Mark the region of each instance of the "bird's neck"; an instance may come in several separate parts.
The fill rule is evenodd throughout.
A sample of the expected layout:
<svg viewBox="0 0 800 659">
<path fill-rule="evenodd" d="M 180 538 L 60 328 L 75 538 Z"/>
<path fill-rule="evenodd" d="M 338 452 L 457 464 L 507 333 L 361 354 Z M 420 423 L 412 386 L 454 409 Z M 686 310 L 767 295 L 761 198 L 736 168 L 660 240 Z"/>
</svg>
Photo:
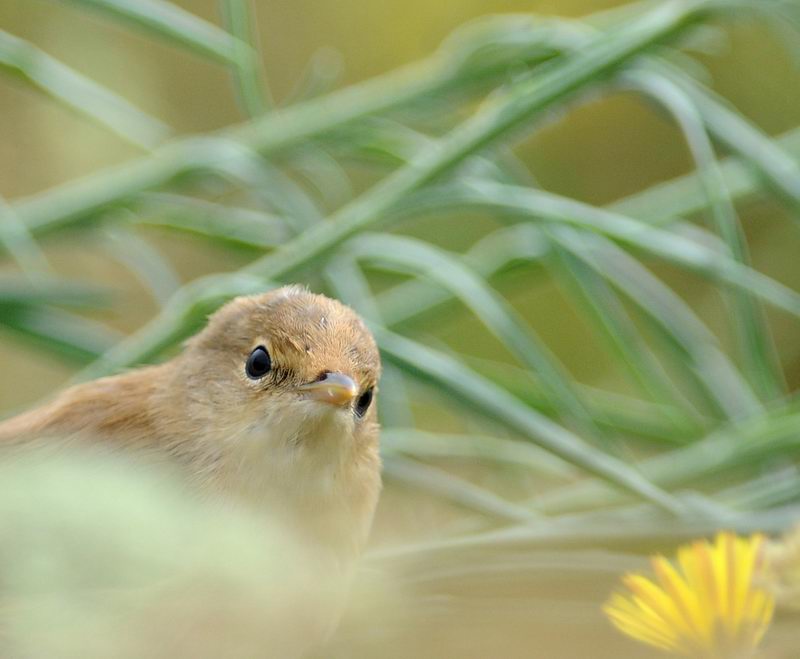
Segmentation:
<svg viewBox="0 0 800 659">
<path fill-rule="evenodd" d="M 285 444 L 272 437 L 268 447 L 251 437 L 249 445 L 246 441 L 239 442 L 238 449 L 225 457 L 214 475 L 215 484 L 228 498 L 283 524 L 305 545 L 327 551 L 342 564 L 349 564 L 360 555 L 367 540 L 380 490 L 380 462 L 377 445 L 361 447 L 351 451 L 340 445 L 340 453 L 320 451 L 318 446 L 303 443 Z M 314 441 L 344 444 L 352 439 L 340 437 L 316 437 Z"/>
</svg>

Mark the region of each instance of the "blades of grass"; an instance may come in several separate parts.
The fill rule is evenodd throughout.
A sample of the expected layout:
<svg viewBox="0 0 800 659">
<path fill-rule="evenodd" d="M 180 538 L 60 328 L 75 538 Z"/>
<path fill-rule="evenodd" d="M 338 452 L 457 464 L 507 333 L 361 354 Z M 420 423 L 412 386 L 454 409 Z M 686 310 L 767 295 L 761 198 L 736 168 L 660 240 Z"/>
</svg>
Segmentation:
<svg viewBox="0 0 800 659">
<path fill-rule="evenodd" d="M 641 470 L 654 482 L 665 488 L 671 488 L 693 484 L 703 484 L 713 477 L 720 478 L 727 473 L 742 469 L 752 474 L 778 456 L 794 460 L 800 451 L 800 413 L 784 414 L 780 409 L 750 419 L 744 424 L 724 427 L 694 444 L 647 459 L 640 463 Z M 620 504 L 625 498 L 600 484 L 587 482 L 564 487 L 537 498 L 537 506 L 549 514 Z"/>
<path fill-rule="evenodd" d="M 357 158 L 359 162 L 365 162 L 374 166 L 382 166 L 388 169 L 407 164 L 423 149 L 435 143 L 435 139 L 409 126 L 384 117 L 368 117 L 361 121 L 343 127 L 337 134 L 337 140 L 332 146 L 337 147 L 337 156 L 341 158 Z"/>
<path fill-rule="evenodd" d="M 359 260 L 428 278 L 453 292 L 512 353 L 521 362 L 535 372 L 543 390 L 563 420 L 569 420 L 590 437 L 607 444 L 608 438 L 597 426 L 576 392 L 566 371 L 541 340 L 508 303 L 467 267 L 444 251 L 416 239 L 385 234 L 363 234 L 348 243 L 347 252 Z"/>
<path fill-rule="evenodd" d="M 282 218 L 260 211 L 219 204 L 201 199 L 168 193 L 147 193 L 129 206 L 134 212 L 130 219 L 140 225 L 162 227 L 209 237 L 215 241 L 257 249 L 275 246 L 286 240 L 289 233 Z M 464 262 L 484 278 L 489 278 L 520 261 L 539 261 L 549 251 L 549 243 L 542 237 L 539 229 L 526 223 L 498 229 L 477 242 L 464 257 Z M 377 297 L 381 317 L 386 318 L 388 325 L 401 324 L 452 299 L 452 294 L 444 288 L 438 288 L 417 280 L 409 280 L 382 293 Z"/>
<path fill-rule="evenodd" d="M 350 200 L 354 193 L 353 187 L 347 172 L 327 151 L 320 147 L 310 147 L 306 149 L 299 149 L 289 157 L 289 165 L 308 180 L 318 193 L 323 203 L 330 207 L 337 207 Z"/>
<path fill-rule="evenodd" d="M 437 139 L 411 127 L 383 117 L 371 117 L 351 126 L 347 126 L 336 133 L 336 141 L 333 145 L 339 158 L 356 158 L 359 163 L 367 162 L 371 165 L 388 168 L 410 164 L 421 151 L 437 147 Z M 510 153 L 508 147 L 496 145 L 489 157 L 476 155 L 470 156 L 460 169 L 460 173 L 465 172 L 477 178 L 487 178 L 506 183 L 530 183 L 530 175 L 524 165 Z"/>
<path fill-rule="evenodd" d="M 532 34 L 525 58 L 518 59 L 514 53 L 482 70 L 480 76 L 468 69 L 455 71 L 454 55 L 444 48 L 427 60 L 322 97 L 304 102 L 219 133 L 224 139 L 237 141 L 264 155 L 269 155 L 308 143 L 314 138 L 371 115 L 440 97 L 455 90 L 473 89 L 473 93 L 492 81 L 505 78 L 510 67 L 526 66 L 534 67 L 555 57 L 559 51 L 553 48 L 548 30 Z M 132 161 L 88 177 L 64 184 L 15 203 L 13 209 L 36 237 L 69 226 L 80 226 L 104 210 L 129 201 L 143 192 L 160 188 L 177 179 L 208 170 L 222 156 L 218 152 L 212 160 L 198 138 L 192 137 L 166 145 L 156 150 L 150 157 Z"/>
<path fill-rule="evenodd" d="M 266 161 L 262 160 L 253 152 L 248 152 L 248 159 L 255 166 L 243 181 L 267 207 L 276 210 L 293 232 L 301 233 L 322 219 L 322 214 L 312 199 L 300 185 L 296 183 L 279 169 Z"/>
<path fill-rule="evenodd" d="M 656 480 L 663 482 L 669 479 L 669 487 L 687 484 L 700 483 L 711 476 L 722 476 L 728 471 L 744 468 L 752 473 L 777 457 L 789 460 L 796 458 L 800 449 L 799 431 L 800 427 L 800 415 L 795 411 L 787 414 L 780 411 L 751 419 L 745 424 L 723 428 L 696 444 L 677 449 L 667 454 L 650 458 L 641 467 Z"/>
<path fill-rule="evenodd" d="M 707 201 L 697 180 L 696 174 L 692 173 L 658 184 L 619 200 L 608 206 L 608 210 L 655 224 L 667 224 L 679 217 L 688 217 L 703 212 L 707 207 Z M 729 194 L 734 201 L 745 202 L 763 194 L 763 182 L 760 176 L 746 161 L 733 157 L 723 160 L 719 167 Z M 800 155 L 800 129 L 794 129 L 784 133 L 776 139 L 776 144 L 796 163 Z"/>
<path fill-rule="evenodd" d="M 717 498 L 733 508 L 743 510 L 766 510 L 776 507 L 800 502 L 800 475 L 796 467 L 792 466 L 787 468 L 778 470 L 774 469 L 767 474 L 753 478 L 745 482 L 717 493 Z"/>
<path fill-rule="evenodd" d="M 200 328 L 210 314 L 229 299 L 238 295 L 250 295 L 264 292 L 275 286 L 263 279 L 236 272 L 199 278 L 180 288 L 156 317 L 136 333 L 125 338 L 75 376 L 74 381 L 92 379 L 117 369 L 119 363 L 142 363 L 153 359 L 163 351 L 189 336 Z M 145 345 L 148 349 L 143 351 Z"/>
<path fill-rule="evenodd" d="M 799 144 L 796 133 L 787 133 L 782 140 L 772 140 L 723 100 L 679 68 L 673 62 L 680 52 L 673 52 L 670 59 L 648 55 L 643 57 L 633 70 L 668 78 L 689 96 L 713 137 L 742 159 L 752 164 L 773 188 L 794 204 L 800 200 L 800 169 L 795 158 L 789 154 L 789 150 L 797 151 Z M 580 22 L 563 19 L 552 19 L 552 27 L 560 36 L 556 43 L 564 51 L 575 50 L 584 46 L 599 25 L 632 12 L 629 4 L 611 11 L 597 12 L 588 16 Z M 735 161 L 729 158 L 719 170 L 725 183 L 732 181 L 736 183 L 734 192 L 738 195 L 746 195 L 758 189 L 757 182 L 741 176 L 742 172 L 733 165 Z M 776 18 L 776 24 L 783 25 L 779 3 L 770 3 L 769 10 L 763 12 L 766 18 Z M 677 196 L 677 200 L 686 199 L 699 211 L 706 206 L 695 190 L 693 195 Z M 645 198 L 635 204 L 636 208 L 648 213 L 654 208 L 663 208 L 662 204 L 648 204 L 646 191 Z M 673 197 L 667 189 L 658 198 L 668 202 Z M 626 214 L 642 216 L 638 213 L 627 213 L 625 207 L 616 207 Z M 662 221 L 668 218 L 668 214 L 660 213 Z M 692 174 L 682 179 L 691 179 L 696 175 Z M 790 29 L 797 35 L 797 26 Z M 675 211 L 675 217 L 683 214 Z M 780 141 L 786 142 L 787 150 Z M 696 30 L 706 29 L 703 25 Z M 495 20 L 503 21 L 504 17 Z"/>
<path fill-rule="evenodd" d="M 487 280 L 517 261 L 530 262 L 539 262 L 550 252 L 550 245 L 539 229 L 528 224 L 519 224 L 495 230 L 479 240 L 464 256 L 464 262 L 477 274 Z M 436 308 L 452 299 L 452 293 L 443 287 L 436 287 L 415 279 L 397 285 L 379 294 L 376 299 L 382 317 L 387 326 L 395 326 L 409 321 L 426 312 Z"/>
<path fill-rule="evenodd" d="M 584 399 L 599 423 L 606 423 L 616 432 L 632 437 L 639 437 L 669 444 L 682 444 L 701 437 L 706 424 L 687 417 L 668 407 L 578 384 Z M 466 356 L 462 359 L 476 371 L 535 409 L 549 415 L 553 414 L 552 407 L 533 381 L 529 372 L 508 364 Z"/>
<path fill-rule="evenodd" d="M 784 309 L 796 314 L 800 309 L 800 297 L 797 293 L 701 244 L 672 232 L 667 232 L 609 211 L 537 190 L 482 181 L 450 184 L 446 192 L 427 193 L 408 203 L 404 211 L 443 208 L 452 209 L 462 204 L 469 207 L 476 205 L 559 223 L 568 223 L 592 230 L 641 249 L 678 265 L 717 277 L 760 295 Z M 697 373 L 712 398 L 728 416 L 745 415 L 758 410 L 758 401 L 716 344 L 716 338 L 694 319 L 694 315 L 678 297 L 645 270 L 640 269 L 648 286 L 648 292 L 634 289 L 634 299 L 646 310 L 653 308 L 649 295 L 657 295 L 660 302 L 680 312 L 677 319 L 659 312 L 652 316 L 675 337 L 701 339 L 699 344 L 679 340 L 674 344 L 682 350 L 688 349 Z M 606 258 L 603 265 L 595 262 L 594 268 L 605 276 L 604 267 L 617 272 L 623 264 L 629 268 L 636 263 L 619 249 L 618 257 L 613 260 Z M 623 274 L 618 279 L 618 286 L 624 290 L 630 286 L 641 288 L 642 284 L 635 279 L 628 282 Z M 601 253 L 610 251 L 599 239 L 593 243 L 602 247 Z M 562 243 L 569 250 L 570 243 Z"/>
<path fill-rule="evenodd" d="M 423 203 L 430 208 L 438 204 L 444 207 L 453 207 L 459 203 L 516 212 L 521 215 L 588 229 L 640 250 L 683 268 L 754 294 L 793 315 L 800 316 L 800 294 L 772 279 L 733 260 L 725 255 L 673 232 L 657 228 L 614 212 L 536 189 L 505 185 L 487 181 L 474 180 L 460 184 L 451 185 L 448 195 Z"/>
<path fill-rule="evenodd" d="M 385 166 L 410 165 L 419 153 L 427 149 L 437 149 L 437 140 L 422 132 L 388 119 L 373 117 L 341 131 L 339 137 L 346 137 L 338 150 L 340 157 L 351 157 L 355 155 L 360 161 L 366 159 L 371 163 Z M 497 144 L 487 156 L 471 155 L 458 170 L 458 175 L 492 180 L 503 183 L 521 185 L 534 185 L 535 181 L 527 167 L 513 152 L 508 145 Z"/>
<path fill-rule="evenodd" d="M 0 196 L 0 243 L 18 264 L 20 268 L 28 277 L 32 278 L 50 273 L 50 266 L 46 257 L 24 223 L 20 221 L 13 210 L 2 196 Z"/>
<path fill-rule="evenodd" d="M 799 506 L 789 506 L 766 511 L 735 513 L 725 516 L 724 521 L 713 515 L 691 515 L 672 519 L 660 514 L 651 506 L 639 506 L 629 514 L 606 515 L 598 519 L 599 513 L 546 523 L 541 522 L 531 525 L 518 525 L 510 528 L 391 548 L 371 553 L 371 560 L 389 560 L 408 559 L 420 554 L 444 553 L 454 562 L 462 560 L 462 556 L 477 551 L 502 551 L 514 548 L 531 552 L 535 550 L 550 549 L 603 548 L 609 550 L 648 552 L 659 551 L 685 541 L 712 536 L 719 531 L 720 526 L 744 535 L 757 532 L 770 533 L 782 533 L 793 525 L 800 510 Z"/>
<path fill-rule="evenodd" d="M 559 18 L 528 13 L 492 15 L 477 18 L 461 26 L 444 40 L 440 49 L 448 54 L 451 65 L 456 71 L 474 75 L 484 71 L 494 70 L 497 66 L 509 61 L 524 62 L 537 55 L 544 48 L 560 53 L 571 48 L 578 38 L 586 35 L 586 30 L 579 25 Z"/>
<path fill-rule="evenodd" d="M 396 576 L 403 593 L 413 593 L 413 606 L 407 604 L 401 609 L 405 617 L 397 615 L 390 606 L 384 611 L 370 609 L 385 638 L 415 638 L 420 629 L 430 630 L 438 638 L 458 639 L 459 647 L 474 647 L 463 641 L 465 628 L 472 625 L 465 620 L 475 620 L 480 627 L 471 631 L 479 635 L 489 619 L 501 621 L 504 626 L 515 620 L 539 646 L 557 648 L 583 645 L 579 639 L 601 639 L 607 623 L 598 613 L 599 605 L 619 584 L 620 575 L 633 571 L 647 573 L 649 563 L 645 557 L 621 551 L 615 552 L 587 549 L 546 551 L 541 549 L 532 551 L 501 548 L 498 552 L 486 547 L 483 551 L 427 552 L 423 551 L 392 560 L 368 560 L 379 574 L 388 573 Z M 603 643 L 602 649 L 579 652 L 598 656 L 608 649 Z"/>
<path fill-rule="evenodd" d="M 764 18 L 775 32 L 781 43 L 791 57 L 795 64 L 800 63 L 800 46 L 798 43 L 798 34 L 800 31 L 800 20 L 798 20 L 797 8 L 790 4 L 782 10 L 776 10 L 765 14 Z"/>
<path fill-rule="evenodd" d="M 175 45 L 182 46 L 202 55 L 226 64 L 236 64 L 237 50 L 236 39 L 224 30 L 182 9 L 173 3 L 162 0 L 68 0 L 74 4 L 107 14 L 120 21 L 151 33 Z"/>
<path fill-rule="evenodd" d="M 772 139 L 712 91 L 686 75 L 675 67 L 660 62 L 659 73 L 672 81 L 689 97 L 702 118 L 706 128 L 715 140 L 744 161 L 750 163 L 760 175 L 774 190 L 795 207 L 800 206 L 800 166 L 779 140 Z M 719 172 L 725 186 L 724 166 L 719 166 Z"/>
<path fill-rule="evenodd" d="M 387 477 L 426 491 L 465 508 L 509 522 L 531 522 L 538 518 L 533 511 L 523 506 L 519 506 L 507 501 L 484 488 L 475 485 L 444 470 L 412 460 L 394 455 L 385 457 L 383 461 L 383 472 Z"/>
<path fill-rule="evenodd" d="M 225 138 L 216 138 L 200 138 L 197 143 L 197 154 L 198 162 L 205 161 L 207 172 L 214 173 L 239 185 L 249 192 L 261 203 L 270 208 L 278 210 L 288 227 L 299 233 L 321 218 L 320 212 L 307 193 L 280 169 L 261 157 L 247 145 Z"/>
<path fill-rule="evenodd" d="M 437 146 L 425 150 L 412 162 L 336 213 L 329 222 L 321 224 L 249 267 L 248 271 L 273 279 L 286 275 L 306 265 L 359 231 L 375 226 L 401 200 L 462 162 L 466 158 L 524 122 L 532 120 L 556 103 L 611 71 L 650 46 L 667 38 L 688 24 L 699 19 L 709 3 L 689 2 L 666 2 L 646 15 L 619 28 L 613 37 L 596 37 L 579 52 L 566 56 L 541 73 L 513 86 L 502 100 L 488 106 L 453 130 Z"/>
<path fill-rule="evenodd" d="M 78 364 L 82 364 L 98 358 L 122 339 L 122 335 L 99 323 L 54 307 L 21 305 L 14 307 L 4 307 L 0 309 L 0 324 L 15 332 L 22 338 Z"/>
<path fill-rule="evenodd" d="M 551 477 L 572 478 L 577 474 L 573 466 L 534 445 L 520 441 L 485 435 L 450 435 L 422 431 L 412 427 L 397 427 L 391 426 L 382 428 L 381 437 L 381 450 L 384 455 L 400 453 L 424 459 L 437 458 L 447 458 L 461 460 L 478 460 L 524 468 L 534 474 Z"/>
<path fill-rule="evenodd" d="M 75 112 L 90 119 L 129 142 L 148 151 L 161 143 L 172 133 L 167 125 L 137 108 L 128 101 L 48 55 L 29 42 L 0 30 L 0 68 L 22 79 L 43 93 Z"/>
<path fill-rule="evenodd" d="M 13 275 L 0 276 L 0 308 L 33 305 L 55 304 L 61 306 L 90 309 L 106 306 L 110 300 L 107 289 L 95 285 L 91 285 L 81 282 L 72 282 L 61 279 L 46 277 L 38 277 L 33 280 Z"/>
<path fill-rule="evenodd" d="M 594 324 L 600 331 L 640 388 L 656 402 L 676 404 L 676 409 L 687 410 L 688 401 L 675 387 L 645 343 L 643 338 L 614 292 L 602 277 L 555 241 L 555 252 L 569 285 L 582 305 L 595 320 Z M 571 229 L 564 227 L 553 227 L 552 232 L 558 232 L 563 242 L 570 242 L 573 236 Z M 693 416 L 697 413 L 689 407 Z"/>
<path fill-rule="evenodd" d="M 662 76 L 634 71 L 624 74 L 623 79 L 654 98 L 672 114 L 683 133 L 697 165 L 699 180 L 707 196 L 711 216 L 718 232 L 726 244 L 730 254 L 736 262 L 749 266 L 750 260 L 746 242 L 740 222 L 721 175 L 713 148 L 702 118 L 692 101 L 679 86 Z M 730 290 L 729 303 L 739 345 L 739 354 L 744 366 L 744 370 L 755 391 L 766 401 L 773 400 L 785 394 L 786 387 L 777 357 L 773 339 L 758 301 L 748 291 Z"/>
<path fill-rule="evenodd" d="M 105 230 L 106 246 L 106 251 L 109 255 L 127 268 L 146 288 L 159 306 L 163 307 L 180 286 L 180 278 L 171 265 L 159 252 L 156 248 L 129 229 L 118 228 Z"/>
<path fill-rule="evenodd" d="M 140 193 L 157 191 L 173 181 L 181 169 L 180 165 L 192 150 L 191 145 L 179 153 L 170 143 L 154 151 L 149 158 L 137 160 L 127 165 L 107 168 L 99 175 L 85 177 L 13 204 L 12 208 L 34 237 L 40 237 L 61 229 L 85 226 L 97 220 L 99 212 L 130 202 Z"/>
<path fill-rule="evenodd" d="M 672 355 L 680 372 L 698 381 L 703 388 L 704 394 L 727 418 L 739 418 L 758 413 L 761 407 L 753 393 L 718 344 L 718 340 L 678 295 L 623 250 L 600 236 L 575 234 L 562 245 L 611 282 L 642 310 L 667 340 L 667 347 L 674 348 Z"/>
<path fill-rule="evenodd" d="M 797 0 L 772 0 L 771 2 L 763 3 L 756 0 L 736 0 L 736 4 L 743 10 L 746 10 L 761 17 L 778 17 L 784 20 L 786 24 L 794 28 L 796 32 L 800 33 L 800 7 L 798 7 Z"/>
<path fill-rule="evenodd" d="M 215 242 L 221 242 L 258 249 L 274 247 L 287 239 L 290 233 L 283 218 L 262 211 L 216 203 L 197 198 L 165 193 L 149 193 L 139 198 L 131 207 L 134 212 L 132 219 L 139 225 L 162 227 L 191 233 L 210 238 Z"/>
<path fill-rule="evenodd" d="M 240 78 L 245 77 L 250 81 L 249 85 L 242 86 L 241 96 L 253 98 L 250 102 L 245 104 L 251 108 L 250 115 L 255 117 L 266 112 L 267 106 L 271 108 L 274 104 L 268 87 L 259 83 L 266 78 L 260 63 L 260 51 L 253 39 L 258 35 L 248 26 L 250 15 L 254 15 L 253 5 L 248 13 L 247 4 L 252 0 L 225 0 L 230 15 L 229 22 L 236 27 L 234 35 L 251 46 L 249 53 L 242 53 L 246 58 L 240 66 Z M 337 206 L 352 196 L 351 184 L 347 175 L 339 163 L 317 144 L 309 144 L 290 156 L 290 164 L 299 170 L 317 189 L 325 200 Z M 290 190 L 297 187 L 292 180 L 284 177 L 284 182 Z M 313 219 L 320 219 L 315 214 Z M 266 98 L 258 99 L 259 95 Z"/>
<path fill-rule="evenodd" d="M 250 0 L 223 0 L 222 4 L 223 14 L 227 28 L 234 38 L 234 70 L 240 102 L 246 114 L 251 117 L 257 117 L 263 115 L 274 105 L 264 76 L 253 18 L 255 10 Z"/>
<path fill-rule="evenodd" d="M 334 296 L 344 301 L 370 322 L 381 324 L 382 318 L 367 280 L 355 259 L 350 254 L 341 254 L 331 259 L 325 270 L 325 279 Z"/>
<path fill-rule="evenodd" d="M 375 328 L 376 338 L 385 358 L 404 370 L 450 394 L 471 408 L 517 432 L 536 444 L 578 467 L 654 503 L 658 506 L 675 513 L 680 511 L 681 505 L 663 490 L 656 488 L 628 465 L 596 449 L 568 431 L 525 405 L 507 392 L 481 377 L 457 360 L 381 328 Z"/>
<path fill-rule="evenodd" d="M 346 89 L 316 101 L 304 103 L 284 112 L 228 131 L 231 137 L 250 145 L 260 153 L 272 153 L 290 147 L 360 118 L 431 97 L 438 97 L 448 90 L 469 85 L 471 68 L 455 67 L 458 75 L 453 76 L 455 59 L 449 49 L 444 48 L 431 59 L 411 67 Z M 64 227 L 79 224 L 105 208 L 124 202 L 144 190 L 160 187 L 180 176 L 204 169 L 208 163 L 195 160 L 195 141 L 187 140 L 154 155 L 152 159 L 131 162 L 115 170 L 106 171 L 83 180 L 69 183 L 16 203 L 15 210 L 36 236 Z M 692 176 L 687 176 L 619 203 L 617 210 L 643 218 L 667 219 L 703 209 L 706 200 L 697 191 Z M 574 41 L 572 37 L 554 47 L 551 27 L 531 33 L 523 53 L 513 49 L 506 51 L 506 58 L 494 58 L 490 67 L 481 68 L 479 77 L 484 82 L 505 74 L 510 64 L 530 67 L 551 59 Z M 732 159 L 721 168 L 734 198 L 744 198 L 760 191 L 759 181 L 745 166 Z M 788 153 L 800 152 L 800 131 L 786 133 L 781 139 Z M 467 49 L 479 47 L 465 39 Z"/>
<path fill-rule="evenodd" d="M 333 98 L 307 104 L 293 112 L 282 112 L 280 118 L 273 117 L 231 132 L 232 136 L 252 145 L 261 152 L 274 152 L 371 112 L 379 112 L 393 105 L 398 105 L 439 93 L 452 85 L 461 83 L 441 74 L 453 67 L 441 63 L 451 56 L 445 50 L 431 61 L 419 66 L 414 72 L 404 71 L 375 80 L 339 93 Z M 134 162 L 115 171 L 92 177 L 88 180 L 65 185 L 18 204 L 17 209 L 22 219 L 30 224 L 35 233 L 42 233 L 81 221 L 105 207 L 129 198 L 142 190 L 163 185 L 176 177 L 207 166 L 192 159 L 192 144 L 182 143 L 182 147 L 170 150 L 152 161 Z M 757 183 L 744 169 L 731 167 L 724 170 L 736 179 L 734 195 L 745 195 L 757 190 Z M 536 50 L 536 38 L 527 48 L 529 66 L 553 57 L 554 51 L 543 38 L 537 43 L 546 45 L 543 49 Z M 675 199 L 688 199 L 686 194 L 676 196 L 671 189 L 657 198 L 674 205 Z M 497 75 L 509 62 L 501 59 L 486 75 Z M 666 207 L 662 204 L 652 204 L 650 194 L 643 205 L 648 209 Z M 789 136 L 787 142 L 791 150 L 794 145 Z M 680 191 L 688 192 L 683 184 Z M 699 202 L 694 194 L 694 205 Z"/>
<path fill-rule="evenodd" d="M 417 422 L 412 408 L 411 399 L 405 379 L 399 369 L 391 365 L 384 365 L 382 369 L 380 385 L 381 401 L 379 408 L 379 421 L 384 429 L 388 426 L 412 426 Z"/>
<path fill-rule="evenodd" d="M 322 47 L 314 52 L 309 59 L 306 67 L 302 72 L 293 86 L 284 99 L 284 104 L 288 106 L 330 93 L 341 79 L 345 69 L 343 57 L 339 51 L 326 47 Z"/>
<path fill-rule="evenodd" d="M 498 100 L 458 127 L 440 144 L 420 154 L 419 158 L 334 215 L 332 220 L 301 236 L 265 261 L 254 264 L 252 271 L 273 279 L 304 266 L 366 226 L 373 225 L 400 200 L 516 127 L 543 114 L 554 105 L 628 61 L 644 50 L 673 36 L 683 28 L 704 18 L 707 12 L 723 8 L 710 0 L 673 0 L 664 3 L 649 13 L 619 27 L 611 36 L 599 35 L 578 52 L 562 58 L 539 74 L 513 86 L 502 100 Z M 356 118 L 426 96 L 434 89 L 444 89 L 439 72 L 429 73 L 424 66 L 422 72 L 414 69 L 383 78 L 368 86 L 368 98 L 364 98 L 363 87 L 354 87 L 338 94 L 335 104 L 329 98 L 323 109 L 317 101 L 295 106 L 294 112 L 270 116 L 260 122 L 229 132 L 230 137 L 259 152 L 272 151 Z M 196 169 L 196 163 L 184 153 L 185 143 L 178 142 L 158 156 L 159 166 L 154 168 L 151 160 L 136 161 L 83 184 L 80 188 L 68 186 L 14 208 L 22 219 L 40 231 L 75 221 L 75 217 L 93 212 L 154 186 Z M 447 78 L 448 85 L 458 78 Z M 490 66 L 488 74 L 497 70 Z"/>
<path fill-rule="evenodd" d="M 184 172 L 186 162 L 192 162 L 192 172 L 206 171 L 221 159 L 232 157 L 221 153 L 218 144 L 201 138 L 189 138 L 185 141 L 169 143 L 153 152 L 150 157 L 134 161 L 125 165 L 106 168 L 101 175 L 86 177 L 12 205 L 13 209 L 35 237 L 65 228 L 77 227 L 95 221 L 99 212 L 128 203 L 140 193 L 157 191 L 174 181 L 176 177 Z"/>
<path fill-rule="evenodd" d="M 170 143 L 154 151 L 150 158 L 137 161 L 131 164 L 105 169 L 103 184 L 98 185 L 97 177 L 90 176 L 64 186 L 61 193 L 31 201 L 32 206 L 15 204 L 11 208 L 19 215 L 20 208 L 27 217 L 20 216 L 33 236 L 39 236 L 63 228 L 80 226 L 97 220 L 99 212 L 134 202 L 142 192 L 157 192 L 175 181 L 180 175 L 210 173 L 230 179 L 256 192 L 274 194 L 279 200 L 298 199 L 292 187 L 286 189 L 280 184 L 287 182 L 277 170 L 258 157 L 252 149 L 236 141 L 218 137 L 197 137 Z M 284 220 L 307 220 L 307 214 L 304 212 L 288 216 Z M 86 215 L 87 204 L 93 211 Z M 53 210 L 58 215 L 57 219 L 50 214 Z M 56 203 L 61 208 L 57 209 L 51 203 Z M 38 214 L 44 210 L 44 216 Z"/>
<path fill-rule="evenodd" d="M 669 54 L 669 58 L 649 55 L 642 58 L 637 66 L 633 67 L 634 72 L 666 78 L 679 87 L 691 100 L 710 134 L 733 153 L 753 165 L 762 177 L 780 194 L 794 205 L 800 203 L 800 167 L 795 160 L 779 142 L 770 138 L 733 108 L 723 99 L 675 65 L 676 58 L 681 58 L 681 53 L 676 51 Z M 589 16 L 580 23 L 562 19 L 564 36 L 560 43 L 565 49 L 581 48 L 594 30 L 587 23 L 597 24 L 597 19 L 609 12 L 598 12 Z M 779 31 L 786 26 L 779 3 L 771 3 L 769 11 L 763 12 L 765 17 L 773 21 L 773 27 Z M 717 167 L 724 186 L 728 181 L 728 170 L 733 168 Z M 800 26 L 792 26 L 789 30 L 796 36 Z M 629 11 L 627 6 L 623 6 L 623 13 Z M 706 29 L 702 25 L 698 30 Z"/>
</svg>

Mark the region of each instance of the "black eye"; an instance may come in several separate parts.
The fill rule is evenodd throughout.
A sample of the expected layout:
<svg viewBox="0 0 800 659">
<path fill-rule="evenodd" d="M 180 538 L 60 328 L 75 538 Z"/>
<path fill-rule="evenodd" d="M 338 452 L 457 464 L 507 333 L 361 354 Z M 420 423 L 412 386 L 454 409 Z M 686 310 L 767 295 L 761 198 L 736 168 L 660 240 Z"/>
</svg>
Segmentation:
<svg viewBox="0 0 800 659">
<path fill-rule="evenodd" d="M 374 388 L 370 387 L 362 393 L 356 402 L 355 408 L 355 412 L 358 417 L 363 417 L 370 405 L 372 401 L 373 395 L 373 389 Z"/>
<path fill-rule="evenodd" d="M 262 345 L 253 350 L 246 363 L 246 375 L 252 379 L 259 379 L 268 373 L 271 369 L 271 359 L 267 350 Z"/>
</svg>

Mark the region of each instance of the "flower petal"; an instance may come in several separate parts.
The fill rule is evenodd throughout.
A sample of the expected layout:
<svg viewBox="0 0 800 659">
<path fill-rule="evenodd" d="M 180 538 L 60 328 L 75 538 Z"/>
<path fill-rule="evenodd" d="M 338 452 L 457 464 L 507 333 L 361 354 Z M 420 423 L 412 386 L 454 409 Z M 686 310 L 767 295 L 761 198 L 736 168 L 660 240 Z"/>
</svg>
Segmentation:
<svg viewBox="0 0 800 659">
<path fill-rule="evenodd" d="M 694 659 L 740 656 L 756 648 L 769 626 L 774 611 L 774 599 L 771 594 L 756 585 L 763 581 L 764 561 L 764 538 L 761 534 L 742 539 L 731 532 L 719 532 L 713 542 L 697 541 L 679 548 L 676 566 L 660 555 L 651 558 L 656 582 L 640 574 L 628 574 L 623 577 L 623 583 L 631 593 L 627 596 L 616 592 L 602 609 L 615 627 L 624 633 L 646 644 Z"/>
</svg>

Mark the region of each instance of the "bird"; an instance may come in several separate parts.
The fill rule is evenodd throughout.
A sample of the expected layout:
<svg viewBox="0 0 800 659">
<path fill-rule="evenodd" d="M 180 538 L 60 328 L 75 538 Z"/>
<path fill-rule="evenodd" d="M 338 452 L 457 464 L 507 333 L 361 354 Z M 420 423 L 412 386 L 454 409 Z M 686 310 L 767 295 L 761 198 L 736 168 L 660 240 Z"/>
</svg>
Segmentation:
<svg viewBox="0 0 800 659">
<path fill-rule="evenodd" d="M 295 544 L 307 550 L 311 567 L 321 578 L 337 577 L 343 585 L 330 612 L 314 622 L 314 629 L 302 634 L 304 647 L 319 644 L 335 630 L 349 583 L 368 539 L 381 488 L 381 467 L 376 402 L 381 366 L 377 344 L 363 320 L 348 306 L 295 284 L 252 296 L 236 297 L 210 316 L 205 327 L 185 343 L 181 352 L 168 361 L 68 387 L 45 404 L 0 422 L 0 446 L 68 446 L 78 443 L 161 458 L 176 466 L 194 493 L 221 506 L 242 506 L 263 516 L 293 536 Z"/>
</svg>

